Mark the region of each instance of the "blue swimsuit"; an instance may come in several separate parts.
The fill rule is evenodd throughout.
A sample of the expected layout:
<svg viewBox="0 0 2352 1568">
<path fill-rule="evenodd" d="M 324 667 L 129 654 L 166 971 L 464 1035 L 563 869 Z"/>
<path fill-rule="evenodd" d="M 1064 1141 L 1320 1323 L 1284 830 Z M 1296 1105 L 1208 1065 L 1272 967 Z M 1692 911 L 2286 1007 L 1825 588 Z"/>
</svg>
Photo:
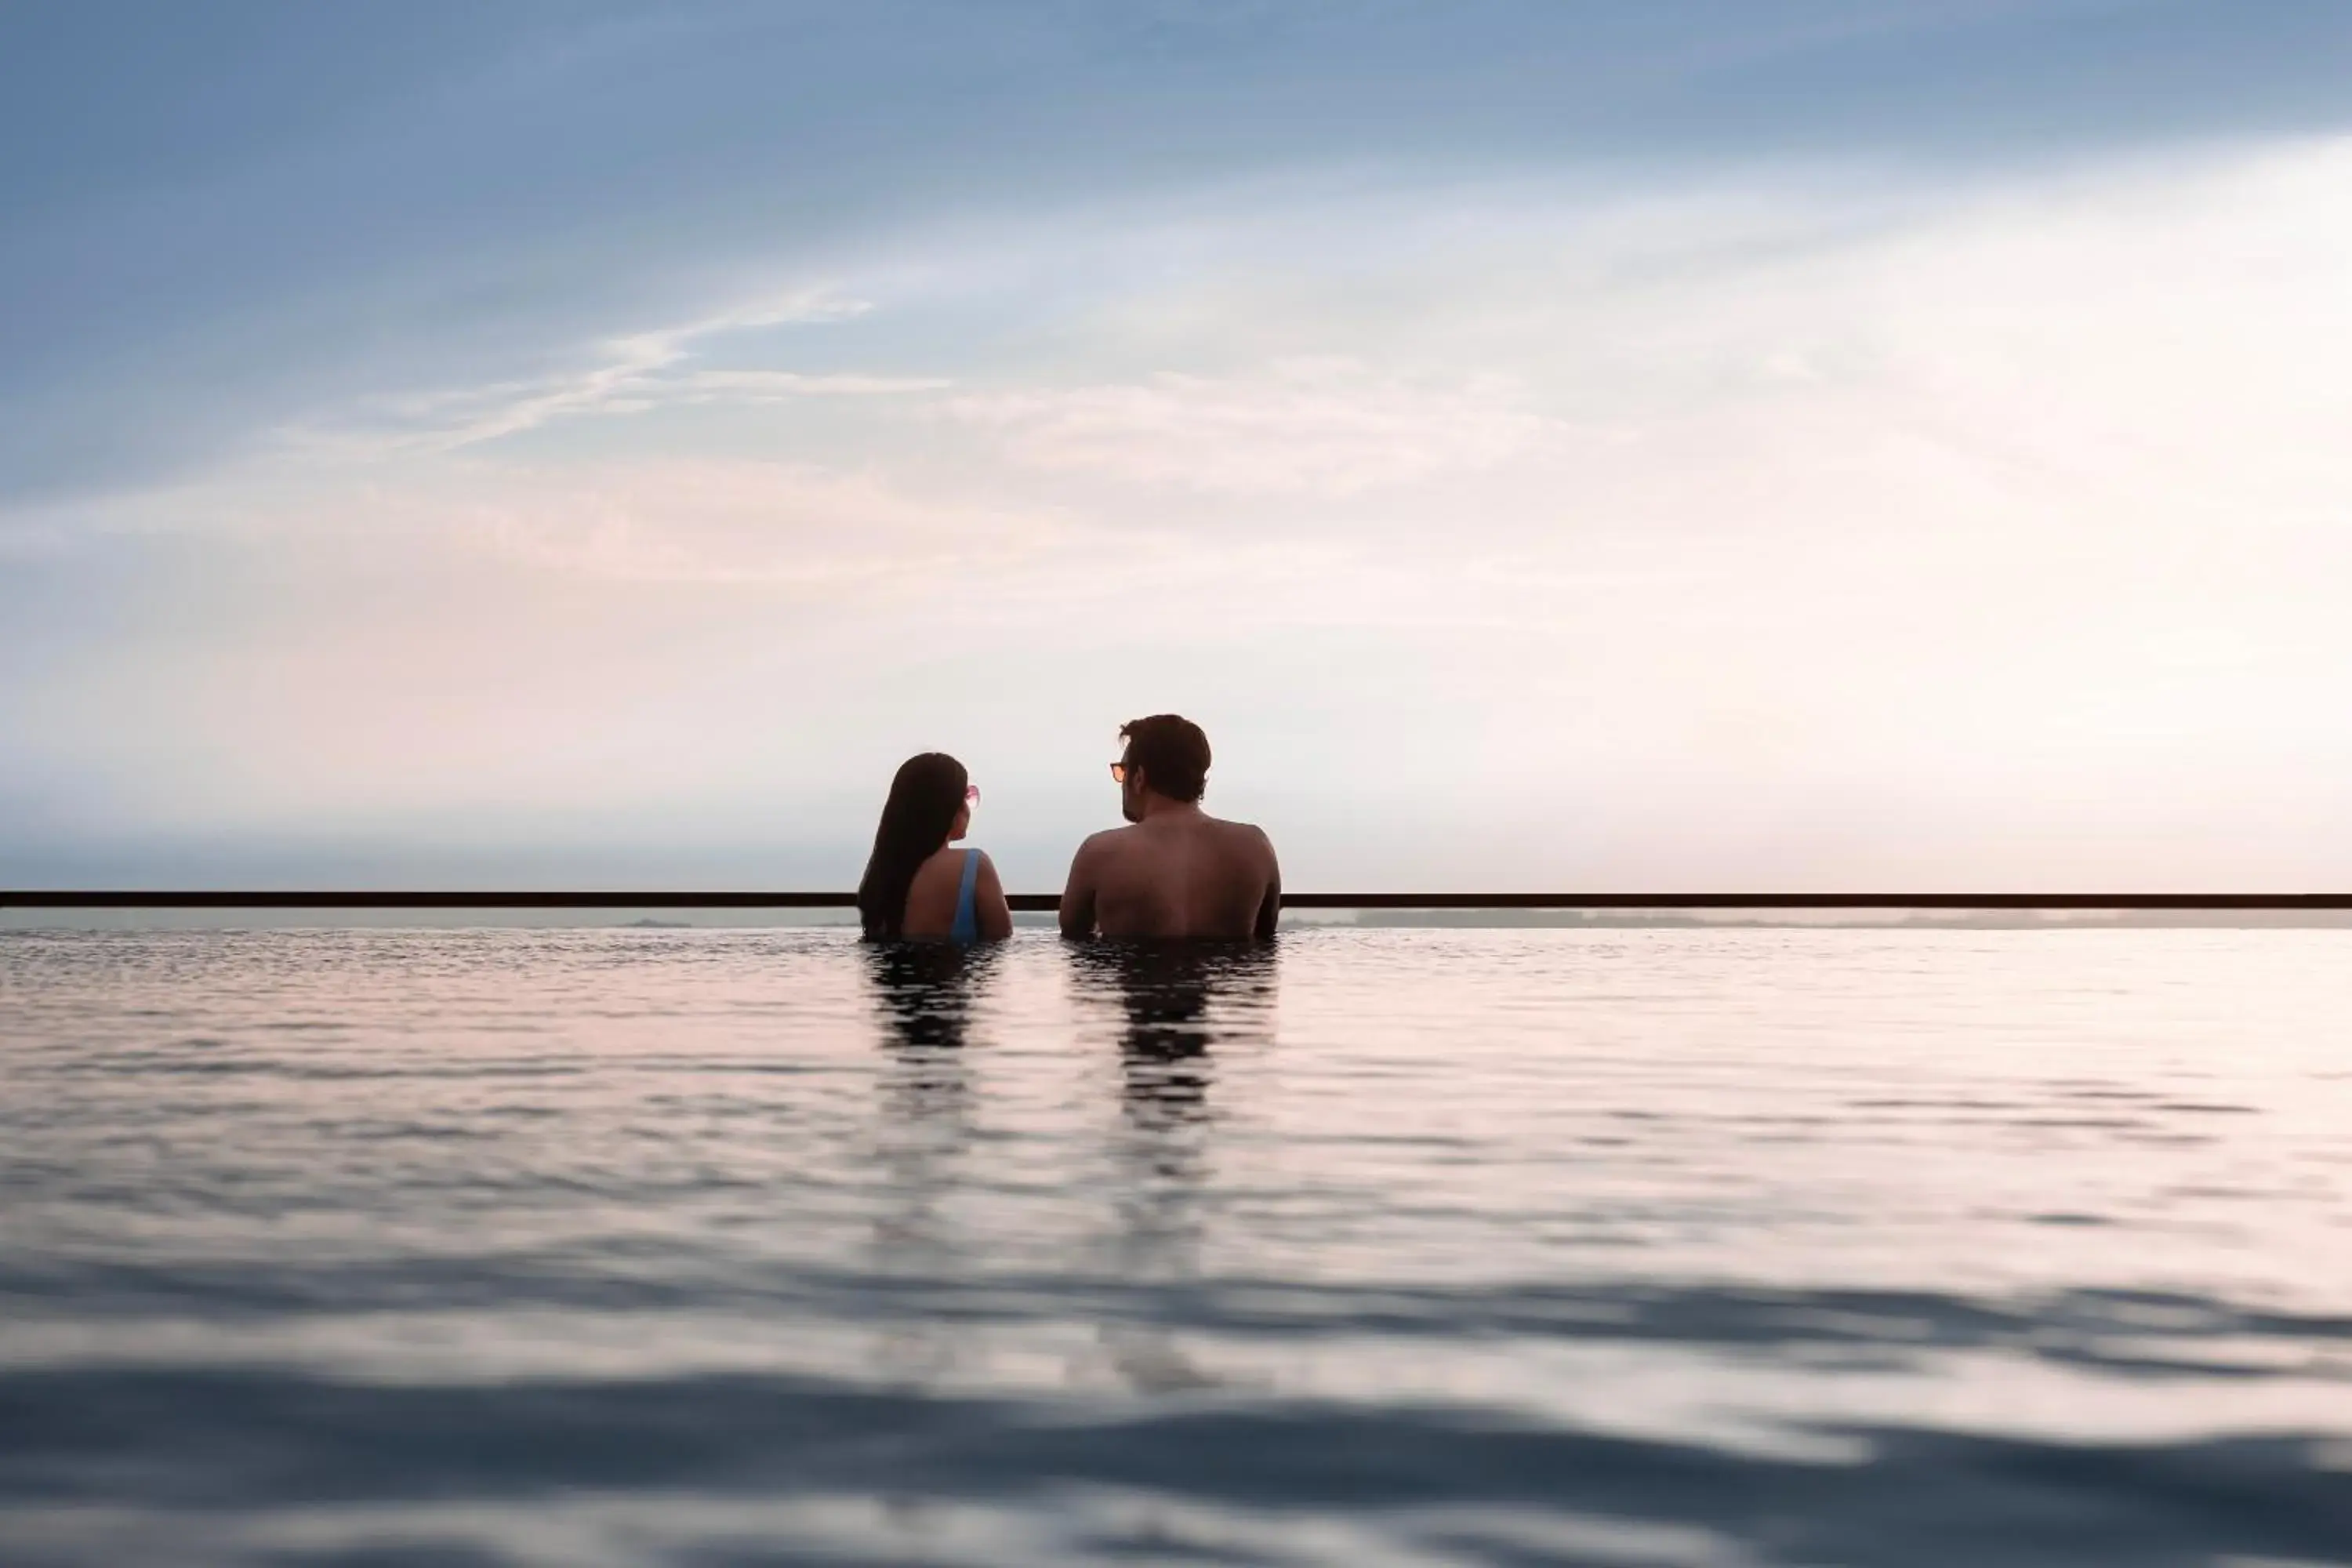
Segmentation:
<svg viewBox="0 0 2352 1568">
<path fill-rule="evenodd" d="M 974 943 L 979 938 L 975 903 L 976 877 L 981 857 L 980 850 L 971 849 L 967 851 L 950 940 L 963 944 Z"/>
</svg>

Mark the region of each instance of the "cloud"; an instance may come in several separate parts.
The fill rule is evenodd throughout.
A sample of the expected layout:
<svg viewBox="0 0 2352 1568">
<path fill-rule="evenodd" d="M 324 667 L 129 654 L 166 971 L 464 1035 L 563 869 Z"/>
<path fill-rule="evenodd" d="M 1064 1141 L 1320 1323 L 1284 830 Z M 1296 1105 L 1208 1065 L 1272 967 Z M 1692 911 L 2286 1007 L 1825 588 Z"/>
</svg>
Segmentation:
<svg viewBox="0 0 2352 1568">
<path fill-rule="evenodd" d="M 997 434 L 1013 461 L 1049 472 L 1100 475 L 1138 486 L 1176 486 L 1222 494 L 1344 497 L 1455 471 L 1488 468 L 1565 438 L 1569 426 L 1529 408 L 1524 395 L 1508 377 L 1485 375 L 1437 384 L 1390 374 L 1347 358 L 1279 360 L 1261 374 L 1214 377 L 1164 371 L 1130 383 L 1089 384 L 1063 390 L 999 392 L 954 397 L 945 405 L 952 417 Z"/>
<path fill-rule="evenodd" d="M 541 464 L 429 452 L 356 470 L 337 463 L 293 468 L 268 462 L 113 507 L 107 526 L 116 533 L 215 542 L 243 553 L 277 555 L 289 570 L 328 572 L 362 566 L 396 577 L 470 561 L 493 562 L 525 593 L 531 576 L 585 578 L 606 583 L 762 588 L 796 596 L 877 591 L 956 571 L 1009 572 L 1068 535 L 1069 525 L 1050 510 L 974 497 L 928 498 L 897 483 L 885 472 L 741 457 L 623 456 Z"/>
<path fill-rule="evenodd" d="M 1906 177 L 1931 186 L 1969 170 L 2035 168 L 2084 152 L 2340 126 L 2352 14 L 2322 5 L 1899 4 L 1549 5 L 1340 5 L 1280 16 L 1258 7 L 864 6 L 815 25 L 796 7 L 698 6 L 613 16 L 572 8 L 442 8 L 391 19 L 336 7 L 226 28 L 151 7 L 131 36 L 105 13 L 61 7 L 35 45 L 0 51 L 1 176 L 0 499 L 60 499 L 180 478 L 370 391 L 509 383 L 518 406 L 473 411 L 485 437 L 597 399 L 597 389 L 541 384 L 551 352 L 617 321 L 665 321 L 751 276 L 836 276 L 844 259 L 967 213 L 1022 225 L 1058 205 L 1181 203 L 1191 192 L 1269 175 L 1416 172 L 1451 187 L 1515 169 L 1678 184 L 1706 171 L 1811 156 L 1901 159 Z"/>
<path fill-rule="evenodd" d="M 434 505 L 433 527 L 468 548 L 488 550 L 520 563 L 620 582 L 756 585 L 808 592 L 877 591 L 981 566 L 1003 572 L 1053 544 L 1064 531 L 1051 517 L 982 503 L 932 501 L 907 494 L 880 475 L 751 459 L 674 459 L 572 464 L 558 469 L 504 468 L 457 479 Z"/>
<path fill-rule="evenodd" d="M 404 450 L 449 451 L 492 442 L 569 418 L 648 411 L 658 406 L 724 400 L 765 401 L 786 395 L 873 395 L 931 388 L 943 383 L 906 383 L 885 377 L 804 375 L 786 372 L 692 371 L 686 368 L 698 354 L 725 337 L 778 326 L 820 324 L 852 320 L 871 310 L 871 303 L 814 288 L 770 301 L 658 329 L 619 335 L 591 347 L 585 366 L 549 376 L 373 399 L 354 412 L 320 424 L 292 426 L 278 432 L 283 445 L 315 451 L 383 455 Z"/>
<path fill-rule="evenodd" d="M 951 378 L 847 374 L 814 374 L 773 370 L 698 371 L 660 386 L 650 404 L 773 403 L 811 396 L 896 397 L 945 391 L 956 385 Z"/>
</svg>

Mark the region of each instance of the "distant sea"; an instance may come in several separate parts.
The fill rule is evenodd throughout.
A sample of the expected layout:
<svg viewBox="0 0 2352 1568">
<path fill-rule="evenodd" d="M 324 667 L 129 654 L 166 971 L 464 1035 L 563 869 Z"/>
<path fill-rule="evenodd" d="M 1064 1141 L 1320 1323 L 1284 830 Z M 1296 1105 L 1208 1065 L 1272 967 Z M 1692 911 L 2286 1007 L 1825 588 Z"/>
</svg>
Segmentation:
<svg viewBox="0 0 2352 1568">
<path fill-rule="evenodd" d="M 1300 928 L 1269 950 L 1073 949 L 1035 930 L 989 953 L 866 949 L 840 929 L 720 928 L 709 912 L 621 911 L 610 925 L 210 916 L 16 910 L 0 939 L 0 1565 L 1244 1563 L 1698 1564 L 2352 1563 L 2352 932 L 2324 929 Z"/>
</svg>

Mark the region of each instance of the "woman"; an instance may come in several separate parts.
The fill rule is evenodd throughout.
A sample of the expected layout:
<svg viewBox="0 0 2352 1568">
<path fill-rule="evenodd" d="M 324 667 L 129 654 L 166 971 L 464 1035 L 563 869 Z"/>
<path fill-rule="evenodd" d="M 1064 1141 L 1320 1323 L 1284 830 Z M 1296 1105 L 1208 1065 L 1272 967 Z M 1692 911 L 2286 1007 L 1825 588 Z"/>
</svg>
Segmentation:
<svg viewBox="0 0 2352 1568">
<path fill-rule="evenodd" d="M 895 774 L 857 898 L 864 934 L 868 940 L 944 939 L 961 943 L 1010 937 L 1011 915 L 997 872 L 983 851 L 950 847 L 965 837 L 978 793 L 961 763 L 943 753 L 924 753 L 907 760 Z"/>
</svg>

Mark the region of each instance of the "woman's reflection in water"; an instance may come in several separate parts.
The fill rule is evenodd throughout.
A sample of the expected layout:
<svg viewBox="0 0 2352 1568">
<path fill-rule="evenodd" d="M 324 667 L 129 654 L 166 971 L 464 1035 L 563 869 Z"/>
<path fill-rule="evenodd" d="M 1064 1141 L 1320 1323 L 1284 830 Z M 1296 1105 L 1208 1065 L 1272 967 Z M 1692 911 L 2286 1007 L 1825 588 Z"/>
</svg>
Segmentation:
<svg viewBox="0 0 2352 1568">
<path fill-rule="evenodd" d="M 1212 1093 L 1218 1058 L 1270 1045 L 1274 1028 L 1277 950 L 1270 943 L 1095 942 L 1074 951 L 1081 994 L 1110 994 L 1124 1018 L 1118 1039 L 1122 1109 L 1128 1134 L 1117 1142 L 1119 1168 L 1114 1199 L 1118 1217 L 1110 1262 L 1115 1277 L 1140 1291 L 1197 1279 L 1207 1223 L 1213 1217 L 1209 1158 L 1221 1115 Z M 1117 1374 L 1140 1391 L 1201 1386 L 1215 1380 L 1189 1362 L 1167 1327 L 1170 1296 L 1139 1301 L 1126 1324 L 1106 1328 L 1102 1338 Z"/>
<path fill-rule="evenodd" d="M 876 1159 L 877 1181 L 870 1272 L 877 1372 L 919 1384 L 950 1369 L 957 1357 L 956 1336 L 931 1316 L 930 1300 L 940 1282 L 962 1278 L 968 1271 L 958 1246 L 959 1231 L 942 1211 L 970 1176 L 971 1085 L 965 1056 L 975 1003 L 994 969 L 1000 948 L 968 949 L 943 942 L 888 942 L 865 950 L 887 1062 L 881 1077 Z"/>
</svg>

